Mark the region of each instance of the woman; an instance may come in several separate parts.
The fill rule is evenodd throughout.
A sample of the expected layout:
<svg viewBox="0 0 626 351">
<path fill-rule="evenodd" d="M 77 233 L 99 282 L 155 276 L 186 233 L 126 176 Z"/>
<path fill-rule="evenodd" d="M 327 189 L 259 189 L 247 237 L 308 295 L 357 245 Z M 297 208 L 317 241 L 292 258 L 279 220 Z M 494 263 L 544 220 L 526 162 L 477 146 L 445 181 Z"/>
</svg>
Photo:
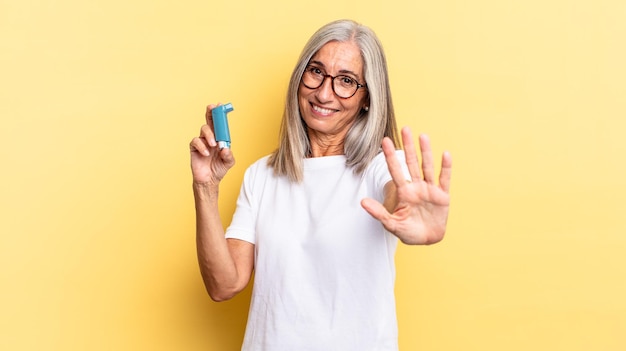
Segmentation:
<svg viewBox="0 0 626 351">
<path fill-rule="evenodd" d="M 397 240 L 407 244 L 433 244 L 443 239 L 448 213 L 451 157 L 444 152 L 438 185 L 435 179 L 432 155 L 427 137 L 419 137 L 422 160 L 421 171 L 410 130 L 401 130 L 404 152 L 396 150 L 398 139 L 383 50 L 374 32 L 350 20 L 331 22 L 316 32 L 306 45 L 291 77 L 277 151 L 253 164 L 246 172 L 231 225 L 224 233 L 218 210 L 218 189 L 220 181 L 235 163 L 231 149 L 218 149 L 212 130 L 211 104 L 207 109 L 206 124 L 190 144 L 197 225 L 197 247 L 202 276 L 208 292 L 214 301 L 227 300 L 245 288 L 255 270 L 254 285 L 243 350 L 398 350 L 394 292 L 394 256 Z"/>
</svg>

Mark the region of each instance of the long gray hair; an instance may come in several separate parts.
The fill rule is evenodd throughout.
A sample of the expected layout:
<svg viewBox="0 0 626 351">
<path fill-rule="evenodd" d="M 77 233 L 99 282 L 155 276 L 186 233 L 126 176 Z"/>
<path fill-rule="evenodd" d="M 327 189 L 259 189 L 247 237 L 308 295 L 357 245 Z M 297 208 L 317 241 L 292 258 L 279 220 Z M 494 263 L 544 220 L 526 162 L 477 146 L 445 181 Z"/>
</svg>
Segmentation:
<svg viewBox="0 0 626 351">
<path fill-rule="evenodd" d="M 302 180 L 303 172 L 303 160 L 310 151 L 310 143 L 307 132 L 307 127 L 301 116 L 298 101 L 298 90 L 304 70 L 314 55 L 326 44 L 331 41 L 346 42 L 354 42 L 359 47 L 364 64 L 364 72 L 369 98 L 369 111 L 362 109 L 347 134 L 344 144 L 344 152 L 347 159 L 346 164 L 354 169 L 355 173 L 361 174 L 370 162 L 380 151 L 380 144 L 385 136 L 389 137 L 397 147 L 399 141 L 388 78 L 386 58 L 380 41 L 371 29 L 351 20 L 339 20 L 330 23 L 319 29 L 309 40 L 302 52 L 290 79 L 279 137 L 279 145 L 269 158 L 268 163 L 276 175 L 287 176 L 291 181 L 298 182 Z"/>
</svg>

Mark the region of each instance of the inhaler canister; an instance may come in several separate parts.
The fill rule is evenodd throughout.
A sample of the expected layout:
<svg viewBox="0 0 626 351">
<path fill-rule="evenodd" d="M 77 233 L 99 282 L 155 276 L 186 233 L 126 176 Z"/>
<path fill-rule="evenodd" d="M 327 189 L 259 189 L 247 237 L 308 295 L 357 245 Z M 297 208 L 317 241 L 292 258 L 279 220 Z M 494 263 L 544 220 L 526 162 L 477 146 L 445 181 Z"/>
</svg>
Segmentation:
<svg viewBox="0 0 626 351">
<path fill-rule="evenodd" d="M 215 137 L 217 142 L 220 149 L 226 148 L 230 148 L 231 141 L 228 122 L 227 115 L 230 112 L 234 110 L 231 103 L 227 103 L 227 104 L 216 107 L 212 109 L 212 114 Z"/>
</svg>

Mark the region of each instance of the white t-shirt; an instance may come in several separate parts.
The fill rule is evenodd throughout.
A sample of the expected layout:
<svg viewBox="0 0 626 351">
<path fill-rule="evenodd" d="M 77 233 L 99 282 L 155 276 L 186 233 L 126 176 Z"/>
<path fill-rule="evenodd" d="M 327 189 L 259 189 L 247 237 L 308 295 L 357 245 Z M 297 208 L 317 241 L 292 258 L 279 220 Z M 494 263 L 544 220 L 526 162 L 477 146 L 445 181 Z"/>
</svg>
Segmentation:
<svg viewBox="0 0 626 351">
<path fill-rule="evenodd" d="M 394 261 L 397 238 L 388 232 L 360 206 L 360 201 L 367 196 L 382 202 L 384 185 L 391 180 L 383 154 L 379 153 L 360 177 L 345 165 L 345 155 L 305 159 L 303 183 L 292 183 L 285 177 L 276 177 L 267 165 L 267 156 L 247 168 L 232 222 L 226 233 L 226 237 L 248 241 L 255 245 L 255 276 L 250 309 L 242 351 L 249 351 L 378 351 L 397 350 L 397 324 L 394 291 L 395 270 Z M 397 155 L 404 166 L 402 152 L 398 150 Z"/>
</svg>

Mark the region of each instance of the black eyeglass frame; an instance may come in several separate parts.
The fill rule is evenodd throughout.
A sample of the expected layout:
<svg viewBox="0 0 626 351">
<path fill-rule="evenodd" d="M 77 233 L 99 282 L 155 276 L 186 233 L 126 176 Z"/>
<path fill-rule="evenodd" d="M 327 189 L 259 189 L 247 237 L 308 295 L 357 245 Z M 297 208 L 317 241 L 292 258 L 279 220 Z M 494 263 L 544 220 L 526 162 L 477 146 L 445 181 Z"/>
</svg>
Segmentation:
<svg viewBox="0 0 626 351">
<path fill-rule="evenodd" d="M 355 78 L 345 75 L 341 75 L 333 76 L 329 74 L 323 74 L 323 71 L 321 69 L 311 65 L 308 65 L 305 69 L 302 75 L 301 80 L 302 84 L 307 88 L 312 90 L 319 89 L 325 82 L 327 78 L 331 78 L 331 88 L 336 96 L 343 99 L 348 99 L 352 97 L 357 93 L 360 88 L 367 88 L 367 84 L 360 84 Z M 356 88 L 351 96 L 345 97 L 340 95 L 335 91 L 334 80 L 339 77 L 346 77 L 356 82 Z M 309 86 L 304 83 L 304 75 L 312 68 L 319 69 L 322 73 L 323 78 L 320 83 L 317 87 L 313 87 Z"/>
</svg>

